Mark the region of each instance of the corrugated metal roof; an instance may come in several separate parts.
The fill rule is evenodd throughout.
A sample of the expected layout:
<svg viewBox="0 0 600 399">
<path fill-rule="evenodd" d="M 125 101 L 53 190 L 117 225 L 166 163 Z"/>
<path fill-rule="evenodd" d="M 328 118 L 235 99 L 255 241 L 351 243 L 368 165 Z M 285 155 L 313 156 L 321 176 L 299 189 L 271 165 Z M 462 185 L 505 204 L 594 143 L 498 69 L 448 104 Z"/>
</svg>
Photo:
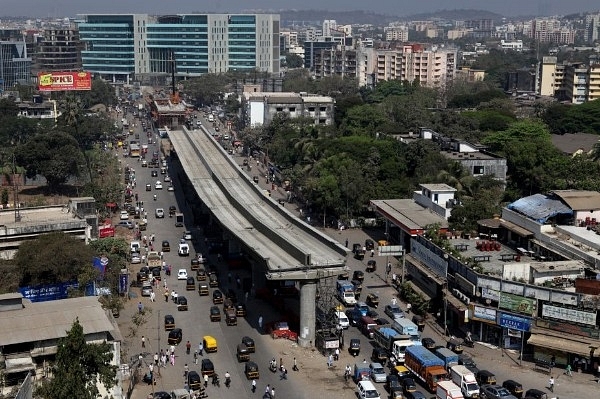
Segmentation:
<svg viewBox="0 0 600 399">
<path fill-rule="evenodd" d="M 83 297 L 52 301 L 33 303 L 24 300 L 24 309 L 0 312 L 0 342 L 4 345 L 50 340 L 64 337 L 71 328 L 74 321 L 78 318 L 85 335 L 104 332 L 110 332 L 113 337 L 120 335 L 111 321 L 99 302 L 97 297 Z"/>
<path fill-rule="evenodd" d="M 553 192 L 556 196 L 563 200 L 571 209 L 576 211 L 581 210 L 596 210 L 600 209 L 600 192 L 594 191 L 570 190 L 558 190 Z"/>
<path fill-rule="evenodd" d="M 428 225 L 439 224 L 441 228 L 448 228 L 448 221 L 432 211 L 417 204 L 411 199 L 390 199 L 388 200 L 371 200 L 371 204 L 375 206 L 380 212 L 386 215 L 395 223 L 399 223 L 412 230 L 423 229 Z"/>
<path fill-rule="evenodd" d="M 543 194 L 537 194 L 522 198 L 508 205 L 508 209 L 513 210 L 522 214 L 529 218 L 534 220 L 542 224 L 546 222 L 548 218 L 561 214 L 572 215 L 573 211 L 561 201 Z"/>
</svg>

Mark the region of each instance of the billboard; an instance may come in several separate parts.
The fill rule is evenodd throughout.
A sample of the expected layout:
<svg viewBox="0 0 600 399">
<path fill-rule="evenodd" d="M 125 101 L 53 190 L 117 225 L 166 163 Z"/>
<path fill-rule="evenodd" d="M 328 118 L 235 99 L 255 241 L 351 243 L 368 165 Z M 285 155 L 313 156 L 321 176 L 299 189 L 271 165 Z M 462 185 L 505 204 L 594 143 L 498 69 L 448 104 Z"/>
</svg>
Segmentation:
<svg viewBox="0 0 600 399">
<path fill-rule="evenodd" d="M 500 313 L 499 322 L 498 324 L 503 327 L 515 330 L 529 332 L 531 325 L 531 319 L 510 314 Z"/>
<path fill-rule="evenodd" d="M 542 316 L 545 317 L 561 320 L 569 322 L 584 324 L 595 326 L 596 324 L 596 312 L 587 312 L 574 309 L 560 307 L 544 304 L 542 308 Z"/>
<path fill-rule="evenodd" d="M 500 293 L 499 308 L 507 309 L 514 312 L 527 314 L 529 315 L 533 315 L 536 305 L 536 299 L 528 298 L 503 292 Z"/>
<path fill-rule="evenodd" d="M 62 91 L 85 90 L 91 90 L 91 76 L 90 72 L 40 72 L 38 75 L 38 91 Z"/>
</svg>

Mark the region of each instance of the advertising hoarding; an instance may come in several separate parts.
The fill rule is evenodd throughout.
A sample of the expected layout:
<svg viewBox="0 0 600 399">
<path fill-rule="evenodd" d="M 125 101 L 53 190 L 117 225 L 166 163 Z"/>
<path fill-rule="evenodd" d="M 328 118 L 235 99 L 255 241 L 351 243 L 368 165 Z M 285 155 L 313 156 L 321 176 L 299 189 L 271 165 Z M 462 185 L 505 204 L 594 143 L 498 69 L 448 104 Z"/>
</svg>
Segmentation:
<svg viewBox="0 0 600 399">
<path fill-rule="evenodd" d="M 502 327 L 514 330 L 523 331 L 527 332 L 530 331 L 531 323 L 531 319 L 514 315 L 504 313 L 500 312 L 499 320 L 498 324 Z"/>
<path fill-rule="evenodd" d="M 448 261 L 444 259 L 423 245 L 418 242 L 414 239 L 411 239 L 410 246 L 411 244 L 411 255 L 426 265 L 435 273 L 439 276 L 446 278 L 447 277 Z"/>
<path fill-rule="evenodd" d="M 572 309 L 548 305 L 544 304 L 542 307 L 542 316 L 554 319 L 570 322 L 589 325 L 594 326 L 596 325 L 596 312 L 588 312 Z"/>
<path fill-rule="evenodd" d="M 505 309 L 515 312 L 522 313 L 529 315 L 533 315 L 536 305 L 536 300 L 534 299 L 507 293 L 501 292 L 500 294 L 499 307 Z"/>
<path fill-rule="evenodd" d="M 91 76 L 90 72 L 40 72 L 38 75 L 38 91 L 62 91 L 85 90 L 91 90 Z"/>
<path fill-rule="evenodd" d="M 475 305 L 474 307 L 473 305 L 473 313 L 472 318 L 475 320 L 481 320 L 494 323 L 496 322 L 497 314 L 496 309 L 479 306 Z"/>
</svg>

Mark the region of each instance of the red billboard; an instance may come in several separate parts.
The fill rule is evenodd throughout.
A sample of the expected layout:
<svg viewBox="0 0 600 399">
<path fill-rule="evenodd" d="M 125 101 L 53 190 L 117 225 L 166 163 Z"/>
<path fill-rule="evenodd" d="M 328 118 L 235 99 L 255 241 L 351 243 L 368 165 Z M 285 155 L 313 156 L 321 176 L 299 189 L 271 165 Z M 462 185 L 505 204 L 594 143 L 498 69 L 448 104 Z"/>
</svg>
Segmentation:
<svg viewBox="0 0 600 399">
<path fill-rule="evenodd" d="M 90 72 L 40 72 L 38 75 L 38 91 L 61 91 L 84 90 L 91 90 L 91 76 Z"/>
</svg>

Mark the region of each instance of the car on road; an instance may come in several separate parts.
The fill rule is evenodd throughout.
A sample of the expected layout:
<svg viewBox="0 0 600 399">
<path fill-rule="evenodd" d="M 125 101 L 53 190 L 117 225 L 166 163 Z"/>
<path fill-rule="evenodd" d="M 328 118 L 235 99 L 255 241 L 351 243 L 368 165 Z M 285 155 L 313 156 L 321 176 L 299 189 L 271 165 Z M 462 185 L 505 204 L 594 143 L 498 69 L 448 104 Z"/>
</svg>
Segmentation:
<svg viewBox="0 0 600 399">
<path fill-rule="evenodd" d="M 356 389 L 358 398 L 361 399 L 380 399 L 381 397 L 379 393 L 376 389 L 372 382 L 363 380 L 358 382 Z"/>
<path fill-rule="evenodd" d="M 383 366 L 379 363 L 370 363 L 369 367 L 370 371 L 370 376 L 373 381 L 378 383 L 382 383 L 386 382 L 386 380 L 387 376 Z"/>
<path fill-rule="evenodd" d="M 362 317 L 362 315 L 360 311 L 354 309 L 350 309 L 345 312 L 351 326 L 357 326 L 360 321 Z"/>
<path fill-rule="evenodd" d="M 186 231 L 188 230 L 184 231 L 182 238 L 185 240 L 192 240 L 192 235 L 191 231 Z"/>
<path fill-rule="evenodd" d="M 142 285 L 141 291 L 141 295 L 144 296 L 151 296 L 151 294 L 153 291 L 152 283 L 151 283 L 148 281 L 144 281 Z"/>
<path fill-rule="evenodd" d="M 177 275 L 177 279 L 180 280 L 187 280 L 188 276 L 187 270 L 185 269 L 179 269 Z"/>
<path fill-rule="evenodd" d="M 137 264 L 141 263 L 141 257 L 139 253 L 132 253 L 131 256 L 131 264 Z"/>
<path fill-rule="evenodd" d="M 401 379 L 401 385 L 402 383 L 404 393 L 406 394 L 410 392 L 413 392 L 417 390 L 417 386 L 413 378 L 408 377 Z"/>
<path fill-rule="evenodd" d="M 144 159 L 141 163 L 141 167 L 147 167 L 148 165 L 147 161 L 145 160 Z"/>
<path fill-rule="evenodd" d="M 163 186 L 162 187 L 162 182 L 158 181 L 156 181 L 154 185 L 155 190 L 162 190 Z"/>
<path fill-rule="evenodd" d="M 413 391 L 415 392 L 410 392 L 406 393 L 405 398 L 406 399 L 426 399 L 428 398 L 423 392 L 419 391 Z"/>
<path fill-rule="evenodd" d="M 158 218 L 164 218 L 164 209 L 162 208 L 157 208 L 155 211 L 155 217 Z"/>
<path fill-rule="evenodd" d="M 127 220 L 129 219 L 129 215 L 128 211 L 124 210 L 120 212 L 120 220 Z"/>
<path fill-rule="evenodd" d="M 116 225 L 115 223 L 115 227 L 124 227 L 129 229 L 133 229 L 134 227 L 134 226 L 133 222 L 129 221 L 120 220 Z"/>
<path fill-rule="evenodd" d="M 166 175 L 163 180 L 165 181 L 163 182 L 171 182 L 171 179 L 169 175 Z"/>
<path fill-rule="evenodd" d="M 393 319 L 398 318 L 402 318 L 404 317 L 404 313 L 398 305 L 392 304 L 387 304 L 384 309 L 384 313 Z"/>
<path fill-rule="evenodd" d="M 167 189 L 167 191 L 172 192 L 175 190 L 174 186 L 170 185 L 169 186 Z"/>
<path fill-rule="evenodd" d="M 482 397 L 488 399 L 518 399 L 513 395 L 505 388 L 499 385 L 493 385 L 485 384 L 480 387 L 480 392 Z"/>
</svg>

